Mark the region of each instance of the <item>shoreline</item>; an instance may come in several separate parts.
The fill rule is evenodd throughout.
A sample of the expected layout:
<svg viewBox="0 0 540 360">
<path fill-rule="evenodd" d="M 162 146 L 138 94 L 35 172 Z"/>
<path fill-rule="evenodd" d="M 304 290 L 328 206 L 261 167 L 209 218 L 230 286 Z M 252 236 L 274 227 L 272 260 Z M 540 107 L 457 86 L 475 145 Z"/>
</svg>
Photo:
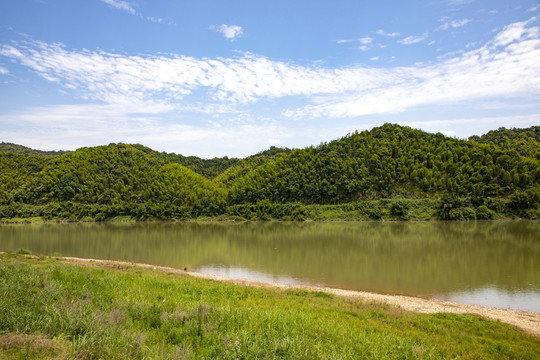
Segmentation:
<svg viewBox="0 0 540 360">
<path fill-rule="evenodd" d="M 516 310 L 504 309 L 475 305 L 471 305 L 434 299 L 426 299 L 412 296 L 394 295 L 387 295 L 368 292 L 306 285 L 274 283 L 205 274 L 169 267 L 123 261 L 92 259 L 73 257 L 52 257 L 56 259 L 78 265 L 117 269 L 124 267 L 137 267 L 175 274 L 192 276 L 198 278 L 230 283 L 242 286 L 250 286 L 284 290 L 289 289 L 295 289 L 328 293 L 336 296 L 384 303 L 408 311 L 427 314 L 436 313 L 472 314 L 496 321 L 500 321 L 515 326 L 536 337 L 540 337 L 540 313 Z"/>
<path fill-rule="evenodd" d="M 45 220 L 41 218 L 24 218 L 0 219 L 0 225 L 37 224 L 134 224 L 157 223 L 231 223 L 254 222 L 270 223 L 271 222 L 289 222 L 298 223 L 321 222 L 418 222 L 454 222 L 458 223 L 463 222 L 500 222 L 539 221 L 540 219 L 536 218 L 515 217 L 500 217 L 489 219 L 459 220 L 449 220 L 437 218 L 410 218 L 406 219 L 392 218 L 377 219 L 361 218 L 318 218 L 297 220 L 285 219 L 270 219 L 264 220 L 260 219 L 226 218 L 212 217 L 206 218 L 184 219 L 146 219 L 142 220 L 132 219 L 110 219 L 102 221 L 94 220 L 77 220 L 61 219 Z"/>
</svg>

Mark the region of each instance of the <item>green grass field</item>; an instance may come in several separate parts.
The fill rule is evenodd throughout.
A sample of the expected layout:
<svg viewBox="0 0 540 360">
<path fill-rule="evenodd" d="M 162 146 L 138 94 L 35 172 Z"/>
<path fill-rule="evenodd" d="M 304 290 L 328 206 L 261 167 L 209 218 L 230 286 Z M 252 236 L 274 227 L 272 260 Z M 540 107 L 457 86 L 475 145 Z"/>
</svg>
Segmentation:
<svg viewBox="0 0 540 360">
<path fill-rule="evenodd" d="M 325 293 L 248 287 L 133 267 L 101 268 L 67 264 L 47 257 L 36 258 L 20 254 L 2 254 L 0 258 L 0 359 L 273 359 L 540 359 L 540 339 L 525 334 L 517 328 L 478 317 L 449 314 L 420 314 L 407 312 L 390 306 L 331 296 Z"/>
</svg>

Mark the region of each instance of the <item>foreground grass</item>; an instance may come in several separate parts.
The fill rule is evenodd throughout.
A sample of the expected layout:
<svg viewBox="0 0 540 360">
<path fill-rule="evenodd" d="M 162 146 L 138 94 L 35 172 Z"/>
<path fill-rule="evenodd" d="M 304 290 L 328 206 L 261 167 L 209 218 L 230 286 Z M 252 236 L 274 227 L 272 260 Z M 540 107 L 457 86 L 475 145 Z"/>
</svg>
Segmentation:
<svg viewBox="0 0 540 360">
<path fill-rule="evenodd" d="M 204 358 L 257 359 L 394 359 L 429 358 L 492 359 L 499 358 L 540 359 L 540 340 L 506 324 L 486 320 L 479 317 L 448 314 L 433 315 L 410 313 L 385 305 L 334 297 L 324 293 L 295 290 L 276 290 L 241 286 L 131 267 L 108 269 L 69 265 L 53 259 L 0 254 L 0 359 L 38 358 L 117 359 L 137 359 L 161 358 L 181 359 Z"/>
</svg>

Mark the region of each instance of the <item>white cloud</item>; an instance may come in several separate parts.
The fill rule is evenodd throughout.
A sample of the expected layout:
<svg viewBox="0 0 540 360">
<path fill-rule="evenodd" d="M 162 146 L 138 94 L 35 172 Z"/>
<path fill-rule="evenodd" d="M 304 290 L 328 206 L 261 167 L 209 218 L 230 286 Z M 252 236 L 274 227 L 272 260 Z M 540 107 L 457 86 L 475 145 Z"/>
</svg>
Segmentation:
<svg viewBox="0 0 540 360">
<path fill-rule="evenodd" d="M 361 37 L 363 38 L 351 39 L 344 39 L 336 40 L 336 43 L 341 44 L 354 42 L 355 43 L 360 43 L 359 49 L 363 51 L 366 51 L 371 49 L 372 48 L 372 44 L 374 39 L 370 37 Z"/>
<path fill-rule="evenodd" d="M 470 99 L 485 99 L 497 97 L 538 99 L 540 92 L 540 34 L 539 27 L 532 25 L 536 18 L 527 21 L 511 24 L 495 35 L 494 39 L 480 48 L 468 50 L 431 64 L 419 64 L 407 67 L 381 68 L 358 66 L 339 68 L 306 67 L 247 53 L 236 58 L 196 58 L 178 55 L 140 56 L 127 56 L 102 51 L 68 50 L 64 45 L 30 41 L 0 45 L 0 55 L 27 67 L 46 79 L 58 83 L 67 91 L 88 100 L 128 107 L 143 103 L 142 112 L 158 114 L 183 108 L 201 108 L 199 113 L 212 115 L 214 108 L 233 113 L 238 105 L 246 106 L 265 99 L 292 98 L 303 103 L 295 108 L 282 110 L 285 115 L 295 118 L 312 118 L 323 117 L 338 118 L 401 112 L 408 108 L 434 104 L 448 104 Z"/>
<path fill-rule="evenodd" d="M 451 20 L 447 17 L 445 17 L 441 19 L 442 24 L 434 30 L 438 31 L 445 30 L 446 30 L 450 28 L 457 28 L 462 27 L 471 22 L 471 20 L 470 19 L 452 20 Z"/>
<path fill-rule="evenodd" d="M 187 155 L 196 155 L 205 158 L 235 154 L 235 156 L 246 156 L 254 154 L 265 149 L 270 140 L 276 140 L 271 144 L 279 144 L 282 139 L 289 139 L 296 134 L 271 121 L 259 121 L 255 124 L 245 123 L 238 123 L 223 127 L 219 124 L 197 125 L 175 122 L 162 121 L 159 115 L 160 111 L 152 106 L 134 105 L 119 107 L 115 104 L 91 104 L 36 107 L 23 111 L 0 116 L 0 137 L 4 140 L 44 150 L 74 150 L 80 147 L 102 145 L 110 143 L 140 143 L 159 151 L 171 151 Z M 10 126 L 13 122 L 25 130 L 10 131 Z"/>
<path fill-rule="evenodd" d="M 6 75 L 10 72 L 5 68 L 0 66 L 0 75 Z"/>
<path fill-rule="evenodd" d="M 49 44 L 33 41 L 0 46 L 0 54 L 17 61 L 33 70 L 46 79 L 61 84 L 72 91 L 79 91 L 82 97 L 112 103 L 123 103 L 138 102 L 149 98 L 164 99 L 176 102 L 196 92 L 206 91 L 210 99 L 215 101 L 252 102 L 264 97 L 272 98 L 299 95 L 312 95 L 328 93 L 338 93 L 371 86 L 373 82 L 379 83 L 391 81 L 384 71 L 360 68 L 330 69 L 309 68 L 270 60 L 264 57 L 246 54 L 242 57 L 229 59 L 199 59 L 183 56 L 126 56 L 98 51 L 69 51 L 61 44 Z"/>
<path fill-rule="evenodd" d="M 363 46 L 368 45 L 372 43 L 374 39 L 370 37 L 361 37 L 363 38 L 351 39 L 342 39 L 335 41 L 339 44 L 349 43 L 353 42 L 357 42 L 363 45 Z"/>
<path fill-rule="evenodd" d="M 300 109 L 285 111 L 285 115 L 297 118 L 331 117 L 335 118 L 352 117 L 374 114 L 388 114 L 401 112 L 409 108 L 434 104 L 446 104 L 475 99 L 486 99 L 498 97 L 502 99 L 508 99 L 521 97 L 539 99 L 540 95 L 540 55 L 540 36 L 538 27 L 528 27 L 530 21 L 510 25 L 496 35 L 495 39 L 482 47 L 461 54 L 453 58 L 429 66 L 402 67 L 389 70 L 387 75 L 391 82 L 373 82 L 371 87 L 343 93 L 339 96 L 322 98 L 318 103 L 307 105 Z"/>
<path fill-rule="evenodd" d="M 374 38 L 368 37 L 362 37 L 364 38 L 359 38 L 358 41 L 362 44 L 366 45 L 372 43 L 373 39 Z"/>
<path fill-rule="evenodd" d="M 427 38 L 429 34 L 425 33 L 419 36 L 410 36 L 400 40 L 398 40 L 398 43 L 405 45 L 409 45 L 421 42 Z"/>
<path fill-rule="evenodd" d="M 121 0 L 98 0 L 100 1 L 107 4 L 112 7 L 126 12 L 130 14 L 138 17 L 142 19 L 157 23 L 162 23 L 163 19 L 159 17 L 148 16 L 144 16 L 136 11 L 133 6 L 129 2 Z"/>
<path fill-rule="evenodd" d="M 400 33 L 399 32 L 395 32 L 389 33 L 386 32 L 381 29 L 380 29 L 375 32 L 379 35 L 383 36 L 392 37 L 396 37 L 400 35 Z"/>
<path fill-rule="evenodd" d="M 442 130 L 441 133 L 447 136 L 451 137 L 456 135 L 456 131 L 450 130 Z"/>
<path fill-rule="evenodd" d="M 495 39 L 495 44 L 498 46 L 505 46 L 515 41 L 518 41 L 526 39 L 538 38 L 540 33 L 538 27 L 533 27 L 527 28 L 527 25 L 537 20 L 535 16 L 529 20 L 523 22 L 519 22 L 506 26 L 502 31 L 498 33 Z"/>
<path fill-rule="evenodd" d="M 163 19 L 162 18 L 154 17 L 145 17 L 145 19 L 150 21 L 158 23 L 162 23 L 163 21 Z"/>
<path fill-rule="evenodd" d="M 125 11 L 126 12 L 132 15 L 136 15 L 136 11 L 135 10 L 131 4 L 125 1 L 119 0 L 100 0 L 100 1 L 109 5 L 114 8 Z"/>
<path fill-rule="evenodd" d="M 241 26 L 235 25 L 229 25 L 223 24 L 221 25 L 214 25 L 210 27 L 210 29 L 222 34 L 227 40 L 232 41 L 236 40 L 238 37 L 242 36 L 243 32 L 243 30 Z"/>
<path fill-rule="evenodd" d="M 540 8 L 540 4 L 536 5 L 532 7 L 527 10 L 529 12 L 534 12 Z"/>
</svg>

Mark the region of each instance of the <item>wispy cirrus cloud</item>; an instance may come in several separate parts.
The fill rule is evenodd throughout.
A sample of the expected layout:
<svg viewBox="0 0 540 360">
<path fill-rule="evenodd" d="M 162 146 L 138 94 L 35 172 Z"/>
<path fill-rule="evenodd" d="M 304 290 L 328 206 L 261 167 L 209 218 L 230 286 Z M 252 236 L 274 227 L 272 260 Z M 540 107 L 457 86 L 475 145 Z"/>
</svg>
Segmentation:
<svg viewBox="0 0 540 360">
<path fill-rule="evenodd" d="M 342 39 L 335 41 L 339 44 L 355 42 L 357 42 L 365 45 L 369 44 L 373 42 L 373 38 L 369 37 L 361 37 L 363 38 L 347 39 Z"/>
<path fill-rule="evenodd" d="M 120 106 L 116 104 L 92 104 L 58 105 L 30 108 L 7 115 L 0 115 L 0 134 L 3 140 L 45 150 L 74 149 L 84 146 L 93 146 L 119 142 L 130 143 L 141 143 L 161 151 L 173 149 L 179 153 L 190 154 L 197 148 L 197 155 L 204 158 L 234 154 L 238 156 L 247 156 L 259 151 L 261 144 L 277 144 L 276 139 L 287 140 L 294 136 L 290 130 L 272 120 L 260 119 L 256 122 L 237 122 L 226 127 L 210 121 L 199 124 L 193 124 L 165 121 L 159 116 L 160 110 L 151 104 Z M 19 130 L 12 131 L 8 130 L 13 123 L 18 124 Z M 200 144 L 206 144 L 202 149 Z M 240 154 L 238 147 L 242 149 Z"/>
<path fill-rule="evenodd" d="M 322 98 L 319 104 L 311 104 L 293 111 L 286 111 L 287 115 L 296 118 L 306 118 L 329 117 L 333 118 L 354 117 L 373 114 L 398 113 L 411 108 L 434 104 L 447 104 L 474 99 L 505 98 L 534 98 L 536 102 L 540 97 L 540 64 L 537 60 L 540 56 L 540 27 L 530 25 L 536 18 L 530 20 L 509 25 L 496 35 L 494 39 L 480 48 L 463 53 L 456 57 L 426 66 L 404 67 L 390 69 L 388 76 L 394 80 L 388 84 L 376 84 L 368 91 L 358 89 L 354 92 L 345 92 L 339 96 Z"/>
<path fill-rule="evenodd" d="M 124 11 L 132 15 L 136 15 L 136 11 L 135 10 L 131 4 L 125 1 L 119 0 L 98 0 L 109 5 L 114 8 Z"/>
<path fill-rule="evenodd" d="M 113 8 L 127 12 L 127 13 L 132 15 L 137 16 L 143 19 L 154 22 L 160 23 L 164 20 L 162 18 L 149 16 L 144 16 L 136 11 L 132 4 L 126 1 L 120 0 L 98 0 L 100 1 L 107 4 Z"/>
<path fill-rule="evenodd" d="M 418 36 L 409 36 L 403 39 L 397 41 L 401 44 L 404 45 L 410 45 L 418 43 L 424 41 L 426 38 L 427 40 L 428 34 L 426 33 L 423 34 Z"/>
<path fill-rule="evenodd" d="M 457 28 L 462 27 L 466 25 L 472 21 L 470 19 L 452 20 L 448 17 L 444 17 L 440 20 L 442 24 L 435 29 L 437 31 L 446 30 L 450 28 Z"/>
<path fill-rule="evenodd" d="M 0 66 L 0 75 L 6 75 L 10 72 L 5 68 Z"/>
<path fill-rule="evenodd" d="M 527 21 L 510 24 L 494 36 L 493 40 L 480 47 L 431 64 L 389 68 L 358 66 L 339 68 L 308 67 L 269 59 L 262 56 L 246 53 L 235 58 L 197 58 L 180 55 L 131 56 L 99 51 L 68 49 L 62 44 L 50 44 L 37 41 L 22 41 L 0 45 L 0 55 L 27 67 L 45 79 L 60 84 L 64 89 L 84 99 L 128 106 L 142 103 L 140 112 L 161 113 L 188 106 L 197 107 L 202 103 L 209 105 L 246 106 L 268 99 L 293 98 L 298 106 L 283 105 L 282 114 L 294 118 L 316 118 L 321 117 L 340 118 L 376 114 L 398 113 L 408 108 L 431 104 L 447 104 L 468 99 L 526 97 L 538 99 L 540 92 L 540 31 L 535 17 Z"/>
<path fill-rule="evenodd" d="M 361 37 L 363 38 L 351 39 L 341 39 L 336 41 L 336 43 L 340 44 L 349 43 L 359 43 L 359 49 L 363 50 L 364 51 L 371 49 L 373 42 L 374 39 L 371 37 Z"/>
<path fill-rule="evenodd" d="M 243 35 L 243 29 L 241 26 L 235 25 L 230 25 L 222 24 L 220 25 L 214 25 L 210 26 L 210 29 L 215 31 L 223 35 L 227 40 L 231 41 L 235 41 L 235 40 Z"/>
<path fill-rule="evenodd" d="M 34 71 L 47 80 L 56 82 L 88 99 L 100 100 L 109 103 L 120 103 L 137 102 L 148 98 L 164 99 L 175 102 L 202 90 L 210 100 L 244 103 L 256 101 L 262 98 L 275 98 L 300 95 L 312 95 L 356 90 L 361 88 L 392 81 L 383 70 L 360 68 L 332 69 L 310 68 L 272 60 L 248 53 L 238 58 L 199 59 L 191 57 L 175 55 L 165 56 L 125 56 L 99 51 L 71 51 L 61 44 L 49 44 L 37 41 L 22 41 L 0 47 L 0 54 L 18 62 Z"/>
<path fill-rule="evenodd" d="M 383 36 L 392 37 L 390 38 L 396 37 L 402 35 L 398 32 L 393 32 L 389 33 L 384 31 L 385 30 L 380 29 L 376 31 L 377 34 Z"/>
</svg>

